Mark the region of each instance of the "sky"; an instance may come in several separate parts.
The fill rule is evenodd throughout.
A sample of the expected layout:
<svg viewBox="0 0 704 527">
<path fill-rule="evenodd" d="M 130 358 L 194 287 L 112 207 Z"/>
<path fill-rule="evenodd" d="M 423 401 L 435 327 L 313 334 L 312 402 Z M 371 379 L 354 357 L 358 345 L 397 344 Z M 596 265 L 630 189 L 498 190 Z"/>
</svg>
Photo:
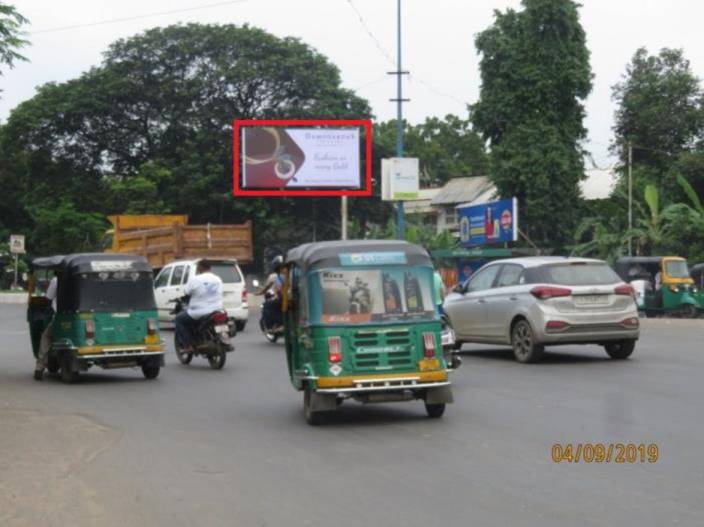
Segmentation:
<svg viewBox="0 0 704 527">
<path fill-rule="evenodd" d="M 48 82 L 61 82 L 76 77 L 101 61 L 102 55 L 110 43 L 154 27 L 188 22 L 248 24 L 262 28 L 278 36 L 298 37 L 328 57 L 341 71 L 344 86 L 352 89 L 369 101 L 377 120 L 395 118 L 397 108 L 389 99 L 395 97 L 395 77 L 385 74 L 396 67 L 396 0 L 243 0 L 226 3 L 222 0 L 123 0 L 119 1 L 81 0 L 14 0 L 15 7 L 32 23 L 27 28 L 31 45 L 22 51 L 30 62 L 17 64 L 14 70 L 4 69 L 0 82 L 0 121 L 5 121 L 15 106 L 35 94 L 35 87 Z M 704 50 L 701 33 L 704 5 L 700 0 L 582 0 L 581 20 L 586 32 L 594 77 L 594 88 L 586 103 L 589 138 L 585 145 L 600 168 L 607 168 L 615 162 L 609 153 L 615 107 L 611 97 L 611 87 L 619 81 L 636 49 L 644 45 L 653 54 L 663 47 L 683 48 L 695 74 L 704 77 Z M 520 8 L 520 0 L 402 0 L 402 67 L 411 73 L 404 80 L 404 96 L 412 100 L 404 106 L 404 117 L 415 124 L 430 116 L 442 116 L 451 113 L 466 117 L 466 104 L 476 102 L 479 92 L 480 80 L 474 36 L 492 23 L 494 9 Z M 157 14 L 142 18 L 56 31 L 57 28 Z M 163 12 L 190 9 L 169 15 Z"/>
</svg>

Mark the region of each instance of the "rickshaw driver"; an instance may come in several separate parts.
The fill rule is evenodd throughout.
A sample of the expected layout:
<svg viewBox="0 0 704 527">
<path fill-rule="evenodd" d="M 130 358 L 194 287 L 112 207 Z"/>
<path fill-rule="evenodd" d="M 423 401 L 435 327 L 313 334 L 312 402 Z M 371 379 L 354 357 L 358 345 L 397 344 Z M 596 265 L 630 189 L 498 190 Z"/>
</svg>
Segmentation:
<svg viewBox="0 0 704 527">
<path fill-rule="evenodd" d="M 190 297 L 187 309 L 178 314 L 175 319 L 175 332 L 184 352 L 192 352 L 192 334 L 195 323 L 201 318 L 206 317 L 212 313 L 223 309 L 223 283 L 219 276 L 211 272 L 211 265 L 206 261 L 199 261 L 196 268 L 196 274 L 188 283 L 184 289 L 184 295 Z"/>
<path fill-rule="evenodd" d="M 47 287 L 45 296 L 51 303 L 51 320 L 47 325 L 42 333 L 40 341 L 40 348 L 37 357 L 34 374 L 34 379 L 39 381 L 43 379 L 43 372 L 46 367 L 46 358 L 50 350 L 53 333 L 53 319 L 57 310 L 57 296 L 58 278 L 54 274 Z"/>
</svg>

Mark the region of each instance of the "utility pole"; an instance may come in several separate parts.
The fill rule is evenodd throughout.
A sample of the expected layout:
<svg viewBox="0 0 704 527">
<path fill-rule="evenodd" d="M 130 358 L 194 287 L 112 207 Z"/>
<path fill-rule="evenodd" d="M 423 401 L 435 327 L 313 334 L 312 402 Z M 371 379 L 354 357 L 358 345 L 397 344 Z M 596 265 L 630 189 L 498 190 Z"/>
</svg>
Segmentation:
<svg viewBox="0 0 704 527">
<path fill-rule="evenodd" d="M 396 145 L 396 157 L 402 158 L 404 146 L 403 141 L 403 113 L 402 104 L 411 100 L 402 98 L 402 75 L 406 75 L 410 72 L 402 70 L 401 30 L 401 0 L 397 0 L 397 70 L 389 73 L 397 76 L 397 95 L 395 99 L 389 99 L 397 104 L 397 119 L 396 126 L 397 130 Z M 398 239 L 405 239 L 405 222 L 404 205 L 403 201 L 397 201 L 396 235 Z"/>
<path fill-rule="evenodd" d="M 629 231 L 628 240 L 628 252 L 629 256 L 632 256 L 632 241 L 631 237 L 632 225 L 632 154 L 633 150 L 631 140 L 628 143 L 628 227 Z"/>
</svg>

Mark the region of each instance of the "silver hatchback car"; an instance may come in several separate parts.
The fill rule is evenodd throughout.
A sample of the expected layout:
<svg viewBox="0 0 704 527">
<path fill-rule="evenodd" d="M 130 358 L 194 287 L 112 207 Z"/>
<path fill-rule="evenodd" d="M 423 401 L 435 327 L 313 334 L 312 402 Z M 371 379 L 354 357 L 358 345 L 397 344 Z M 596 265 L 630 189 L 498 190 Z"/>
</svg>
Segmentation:
<svg viewBox="0 0 704 527">
<path fill-rule="evenodd" d="M 539 361 L 546 346 L 565 344 L 598 344 L 603 346 L 610 357 L 623 360 L 632 354 L 639 335 L 639 322 L 633 287 L 622 281 L 604 261 L 584 258 L 549 257 L 527 257 L 495 261 L 483 266 L 466 282 L 457 286 L 445 299 L 443 306 L 449 324 L 455 332 L 456 346 L 469 342 L 511 345 L 516 359 L 523 363 Z"/>
</svg>

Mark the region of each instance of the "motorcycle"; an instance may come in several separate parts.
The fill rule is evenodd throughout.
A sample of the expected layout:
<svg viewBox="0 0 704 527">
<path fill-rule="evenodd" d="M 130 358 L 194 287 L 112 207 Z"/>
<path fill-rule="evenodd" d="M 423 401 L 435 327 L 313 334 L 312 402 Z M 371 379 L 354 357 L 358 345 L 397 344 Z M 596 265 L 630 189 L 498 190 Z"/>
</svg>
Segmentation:
<svg viewBox="0 0 704 527">
<path fill-rule="evenodd" d="M 262 307 L 259 323 L 260 329 L 265 337 L 269 342 L 276 343 L 279 338 L 284 335 L 283 326 L 281 323 L 273 326 L 267 326 L 264 316 L 264 305 Z M 276 295 L 270 289 L 264 292 L 264 303 L 276 301 Z M 259 283 L 257 279 L 253 281 L 253 287 L 259 287 Z"/>
<path fill-rule="evenodd" d="M 223 309 L 212 313 L 196 321 L 195 326 L 192 331 L 193 335 L 193 352 L 184 352 L 178 340 L 174 334 L 174 344 L 177 357 L 180 363 L 185 365 L 189 365 L 194 355 L 206 357 L 212 369 L 222 369 L 225 364 L 227 353 L 234 351 L 234 347 L 230 344 L 230 339 L 236 335 L 236 327 L 234 321 L 229 320 L 227 314 Z M 182 297 L 169 301 L 175 304 L 171 314 L 176 315 L 187 308 L 187 297 Z"/>
<path fill-rule="evenodd" d="M 441 333 L 441 337 L 443 353 L 443 357 L 449 369 L 456 370 L 461 366 L 462 361 L 458 354 L 462 344 L 456 341 L 455 333 L 447 317 L 443 314 L 441 317 L 441 322 L 442 328 Z"/>
</svg>

